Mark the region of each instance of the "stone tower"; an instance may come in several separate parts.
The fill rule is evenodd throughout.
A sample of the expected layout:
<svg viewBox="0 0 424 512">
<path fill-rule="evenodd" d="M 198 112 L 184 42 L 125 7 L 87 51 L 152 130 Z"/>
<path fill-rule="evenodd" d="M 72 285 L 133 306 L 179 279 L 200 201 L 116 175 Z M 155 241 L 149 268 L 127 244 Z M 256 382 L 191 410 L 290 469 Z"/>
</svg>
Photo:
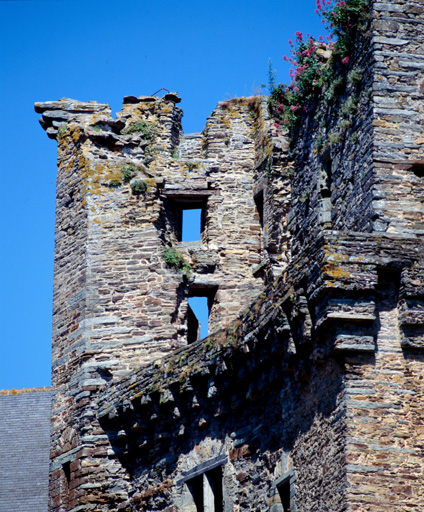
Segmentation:
<svg viewBox="0 0 424 512">
<path fill-rule="evenodd" d="M 176 104 L 181 100 L 173 93 L 162 97 L 125 97 L 123 111 L 113 121 L 108 105 L 65 100 L 35 104 L 48 135 L 58 141 L 58 164 L 53 333 L 53 387 L 55 391 L 53 419 L 52 507 L 72 507 L 84 493 L 73 489 L 69 481 L 70 472 L 82 470 L 80 459 L 87 449 L 84 440 L 98 435 L 93 404 L 98 389 L 111 379 L 115 379 L 197 339 L 197 322 L 188 305 L 188 296 L 206 296 L 209 304 L 209 331 L 213 332 L 235 319 L 241 308 L 264 290 L 265 281 L 283 269 L 287 255 L 279 248 L 286 243 L 283 225 L 268 234 L 269 244 L 264 244 L 263 205 L 265 186 L 255 178 L 255 166 L 267 161 L 261 145 L 259 156 L 255 136 L 265 106 L 256 98 L 220 104 L 209 120 L 203 134 L 183 136 L 181 126 L 182 111 Z M 201 233 L 199 242 L 181 243 L 182 217 L 184 209 L 201 209 Z"/>
<path fill-rule="evenodd" d="M 424 139 L 422 103 L 424 94 L 423 4 L 417 0 L 370 2 L 368 26 L 359 31 L 348 69 L 340 71 L 343 87 L 331 102 L 318 102 L 299 128 L 289 153 L 289 141 L 272 125 L 265 100 L 257 97 L 235 99 L 217 104 L 202 134 L 182 135 L 178 95 L 125 97 L 123 110 L 112 120 L 108 105 L 65 100 L 35 104 L 49 137 L 57 139 L 59 151 L 54 300 L 52 453 L 50 493 L 51 511 L 179 510 L 184 511 L 385 511 L 423 508 L 423 441 L 424 255 Z M 187 302 L 190 296 L 207 296 L 209 308 L 209 337 L 198 341 L 198 323 Z M 198 242 L 181 242 L 183 211 L 200 209 L 202 226 Z"/>
</svg>

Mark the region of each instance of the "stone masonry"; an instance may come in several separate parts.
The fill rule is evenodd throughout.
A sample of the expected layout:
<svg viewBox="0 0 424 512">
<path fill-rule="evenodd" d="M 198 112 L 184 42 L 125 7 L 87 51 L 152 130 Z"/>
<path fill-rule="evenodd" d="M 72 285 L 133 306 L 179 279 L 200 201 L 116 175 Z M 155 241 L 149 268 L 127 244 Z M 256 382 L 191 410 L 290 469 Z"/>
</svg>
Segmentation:
<svg viewBox="0 0 424 512">
<path fill-rule="evenodd" d="M 424 4 L 422 0 L 370 1 L 368 25 L 360 28 L 348 67 L 340 73 L 341 90 L 330 102 L 316 102 L 290 141 L 272 125 L 265 97 L 238 98 L 219 103 L 200 134 L 183 135 L 178 95 L 125 97 L 122 111 L 112 120 L 109 105 L 65 99 L 35 104 L 48 135 L 58 142 L 58 164 L 53 333 L 53 400 L 50 481 L 50 510 L 56 512 L 105 511 L 332 511 L 408 511 L 424 509 L 424 438 L 423 389 L 424 339 L 424 50 Z M 190 296 L 207 296 L 209 307 L 209 337 L 198 341 L 196 320 L 187 302 Z M 183 210 L 200 208 L 202 229 L 199 242 L 181 242 Z"/>
</svg>

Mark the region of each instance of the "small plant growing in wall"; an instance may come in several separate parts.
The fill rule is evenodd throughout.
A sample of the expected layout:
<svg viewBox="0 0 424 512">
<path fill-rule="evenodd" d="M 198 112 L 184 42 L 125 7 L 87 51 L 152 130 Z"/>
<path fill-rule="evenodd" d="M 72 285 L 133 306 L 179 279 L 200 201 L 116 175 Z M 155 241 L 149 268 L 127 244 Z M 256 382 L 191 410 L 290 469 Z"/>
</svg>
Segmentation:
<svg viewBox="0 0 424 512">
<path fill-rule="evenodd" d="M 128 183 L 136 176 L 137 172 L 137 168 L 133 165 L 129 164 L 125 164 L 122 168 L 121 170 L 122 174 L 123 183 Z"/>
<path fill-rule="evenodd" d="M 61 135 L 65 134 L 68 128 L 66 124 L 64 124 L 60 126 L 58 130 L 58 135 Z"/>
<path fill-rule="evenodd" d="M 360 67 L 356 67 L 349 72 L 348 77 L 348 84 L 353 85 L 355 86 L 359 84 L 363 77 L 363 71 Z"/>
<path fill-rule="evenodd" d="M 130 187 L 133 195 L 137 196 L 143 194 L 147 191 L 148 187 L 148 183 L 143 180 L 137 179 L 133 179 L 130 183 Z"/>
<path fill-rule="evenodd" d="M 348 117 L 353 115 L 356 114 L 358 106 L 358 98 L 355 96 L 350 96 L 347 100 L 341 107 L 340 112 L 343 117 Z"/>
<path fill-rule="evenodd" d="M 189 171 L 191 172 L 199 168 L 199 162 L 193 161 L 187 161 L 186 164 Z"/>
<path fill-rule="evenodd" d="M 319 154 L 321 154 L 324 146 L 324 137 L 321 135 L 319 135 L 316 140 L 315 144 L 316 152 Z"/>
<path fill-rule="evenodd" d="M 139 120 L 130 124 L 125 130 L 126 135 L 127 134 L 139 133 L 143 134 L 145 140 L 152 141 L 156 137 L 158 129 L 157 125 L 155 123 L 143 120 Z"/>
<path fill-rule="evenodd" d="M 181 272 L 187 277 L 190 275 L 191 269 L 191 265 L 187 262 L 182 253 L 175 248 L 166 248 L 163 255 L 165 263 L 169 266 L 172 267 Z"/>
<path fill-rule="evenodd" d="M 122 182 L 120 180 L 116 179 L 113 179 L 109 181 L 107 185 L 108 185 L 109 188 L 116 188 L 122 185 Z"/>
<path fill-rule="evenodd" d="M 158 151 L 157 150 L 154 146 L 150 145 L 149 145 L 145 147 L 144 153 L 145 157 L 149 159 L 154 158 Z"/>
</svg>

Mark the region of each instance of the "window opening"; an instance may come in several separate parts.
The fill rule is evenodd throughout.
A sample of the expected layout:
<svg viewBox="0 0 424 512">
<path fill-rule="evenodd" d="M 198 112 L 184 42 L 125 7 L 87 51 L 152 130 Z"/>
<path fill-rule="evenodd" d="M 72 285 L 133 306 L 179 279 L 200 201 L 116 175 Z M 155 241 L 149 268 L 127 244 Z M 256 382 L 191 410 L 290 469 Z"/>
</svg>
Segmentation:
<svg viewBox="0 0 424 512">
<path fill-rule="evenodd" d="M 262 229 L 264 226 L 264 197 L 263 190 L 261 190 L 255 197 L 255 202 L 259 217 L 260 225 L 261 223 Z"/>
<path fill-rule="evenodd" d="M 62 463 L 62 470 L 65 477 L 65 504 L 68 505 L 69 498 L 69 494 L 70 488 L 69 490 L 71 478 L 70 461 L 69 461 Z"/>
<path fill-rule="evenodd" d="M 209 316 L 214 303 L 215 295 L 217 291 L 217 286 L 193 285 L 189 289 L 188 297 L 189 309 L 188 307 L 187 320 L 188 333 L 187 342 L 190 343 L 202 339 L 209 335 Z"/>
<path fill-rule="evenodd" d="M 71 474 L 70 469 L 70 463 L 69 461 L 62 464 L 62 468 L 66 479 L 67 484 L 71 483 L 70 482 L 70 478 Z"/>
<path fill-rule="evenodd" d="M 331 198 L 331 187 L 332 165 L 332 159 L 328 156 L 323 159 L 322 166 L 322 174 L 320 182 L 320 190 L 321 198 Z"/>
<path fill-rule="evenodd" d="M 201 240 L 202 224 L 202 216 L 203 210 L 200 208 L 196 208 L 194 209 L 182 209 L 182 220 L 181 237 L 181 241 L 197 241 Z"/>
<path fill-rule="evenodd" d="M 291 511 L 290 500 L 290 479 L 288 478 L 282 482 L 277 488 L 280 497 L 284 512 L 289 512 Z"/>
<path fill-rule="evenodd" d="M 198 241 L 202 239 L 206 224 L 206 213 L 208 197 L 211 195 L 211 191 L 207 190 L 168 190 L 162 194 L 166 198 L 165 205 L 168 221 L 176 236 L 178 241 Z"/>
<path fill-rule="evenodd" d="M 295 512 L 294 495 L 295 473 L 293 469 L 286 473 L 275 482 L 274 485 L 277 490 L 278 495 L 280 503 L 276 502 L 275 512 L 279 511 L 282 512 Z"/>
<path fill-rule="evenodd" d="M 223 512 L 223 486 L 222 482 L 223 478 L 222 471 L 222 467 L 217 467 L 191 479 L 186 482 L 196 508 L 196 512 Z"/>
<path fill-rule="evenodd" d="M 318 222 L 322 228 L 327 229 L 331 228 L 332 216 L 331 188 L 332 178 L 332 160 L 328 154 L 322 161 L 322 166 L 320 178 L 318 183 L 320 196 L 318 208 Z"/>
<path fill-rule="evenodd" d="M 187 484 L 195 505 L 197 511 L 203 511 L 203 474 L 188 481 Z"/>
<path fill-rule="evenodd" d="M 195 297 L 189 297 L 189 311 L 188 315 L 189 335 L 188 343 L 201 339 L 208 336 L 208 321 L 209 317 L 208 296 L 197 296 Z M 192 332 L 196 329 L 196 338 L 194 339 L 190 338 L 190 328 Z"/>
<path fill-rule="evenodd" d="M 420 178 L 424 177 L 424 162 L 420 161 L 421 162 L 416 162 L 412 165 L 411 169 L 414 174 L 418 177 Z"/>
</svg>

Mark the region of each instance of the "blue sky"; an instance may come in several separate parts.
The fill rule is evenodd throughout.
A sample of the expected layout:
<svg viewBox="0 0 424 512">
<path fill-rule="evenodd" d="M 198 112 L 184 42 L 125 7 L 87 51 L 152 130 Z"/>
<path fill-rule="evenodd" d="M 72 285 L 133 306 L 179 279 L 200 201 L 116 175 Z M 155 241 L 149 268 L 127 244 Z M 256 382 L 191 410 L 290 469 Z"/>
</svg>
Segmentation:
<svg viewBox="0 0 424 512">
<path fill-rule="evenodd" d="M 141 0 L 123 1 L 101 0 L 0 0 L 0 66 L 1 72 L 0 93 L 2 118 L 0 124 L 0 212 L 2 220 L 0 239 L 0 389 L 50 386 L 51 328 L 55 201 L 56 143 L 48 138 L 38 123 L 33 103 L 67 97 L 85 101 L 93 100 L 109 103 L 114 113 L 120 109 L 124 95 L 149 95 L 163 87 L 180 93 L 184 112 L 183 125 L 185 133 L 200 131 L 217 102 L 236 96 L 252 95 L 267 80 L 268 60 L 272 59 L 277 81 L 288 81 L 288 68 L 282 58 L 290 49 L 288 42 L 298 30 L 318 36 L 324 30 L 315 11 L 315 0 L 245 1 L 219 0 L 214 2 L 165 0 L 156 2 Z"/>
</svg>

